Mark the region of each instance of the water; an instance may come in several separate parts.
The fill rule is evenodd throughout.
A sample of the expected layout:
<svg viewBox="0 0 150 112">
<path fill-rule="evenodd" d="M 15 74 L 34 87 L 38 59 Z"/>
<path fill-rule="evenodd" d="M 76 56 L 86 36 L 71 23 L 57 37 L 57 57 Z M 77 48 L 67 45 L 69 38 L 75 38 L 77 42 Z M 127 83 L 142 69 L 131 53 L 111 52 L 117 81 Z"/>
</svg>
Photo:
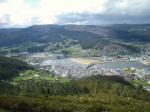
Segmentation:
<svg viewBox="0 0 150 112">
<path fill-rule="evenodd" d="M 92 66 L 95 67 L 97 67 L 111 69 L 115 69 L 128 68 L 133 67 L 138 69 L 149 68 L 150 68 L 150 66 L 144 64 L 140 62 L 134 61 L 123 61 L 119 62 L 109 62 L 103 63 L 96 65 Z"/>
<path fill-rule="evenodd" d="M 150 68 L 150 66 L 144 64 L 140 62 L 134 61 L 123 61 L 119 62 L 107 62 L 99 64 L 92 66 L 92 67 L 96 68 L 94 67 L 98 68 L 96 67 L 111 69 L 115 69 L 126 68 L 133 67 L 138 69 L 149 68 Z M 41 65 L 57 65 L 70 66 L 74 66 L 85 67 L 89 65 L 85 64 L 80 64 L 71 60 L 72 59 L 66 58 L 68 59 L 61 59 L 47 60 L 41 63 Z"/>
<path fill-rule="evenodd" d="M 76 62 L 71 60 L 72 59 L 66 58 L 68 59 L 59 59 L 47 60 L 41 63 L 41 65 L 44 65 L 42 66 L 47 65 L 57 65 L 70 66 L 76 66 L 83 67 L 88 66 L 84 64 L 80 64 Z"/>
</svg>

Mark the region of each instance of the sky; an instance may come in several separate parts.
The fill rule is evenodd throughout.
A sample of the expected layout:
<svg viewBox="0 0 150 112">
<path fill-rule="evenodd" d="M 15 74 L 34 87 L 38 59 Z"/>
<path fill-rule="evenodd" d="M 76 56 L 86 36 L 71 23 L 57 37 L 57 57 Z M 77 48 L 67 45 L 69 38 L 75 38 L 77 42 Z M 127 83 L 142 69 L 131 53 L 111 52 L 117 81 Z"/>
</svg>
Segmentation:
<svg viewBox="0 0 150 112">
<path fill-rule="evenodd" d="M 123 23 L 132 24 L 143 24 L 150 23 L 150 0 L 0 0 L 0 28 L 10 28 L 27 27 L 32 25 L 49 24 L 57 24 L 61 25 L 68 24 L 87 25 L 91 25 L 112 24 L 125 24 Z"/>
</svg>

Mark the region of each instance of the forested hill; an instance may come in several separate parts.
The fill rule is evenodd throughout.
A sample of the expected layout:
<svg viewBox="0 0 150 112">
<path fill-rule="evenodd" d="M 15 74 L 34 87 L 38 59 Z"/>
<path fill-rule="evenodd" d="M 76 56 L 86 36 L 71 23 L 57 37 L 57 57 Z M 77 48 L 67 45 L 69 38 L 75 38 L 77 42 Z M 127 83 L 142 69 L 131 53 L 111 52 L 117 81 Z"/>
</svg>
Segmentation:
<svg viewBox="0 0 150 112">
<path fill-rule="evenodd" d="M 21 61 L 14 59 L 9 58 L 0 56 L 0 79 L 9 79 L 15 76 L 19 75 L 20 72 L 27 69 L 32 69 L 32 67 L 30 67 L 25 63 Z"/>
<path fill-rule="evenodd" d="M 10 28 L 8 29 L 0 29 L 0 34 L 6 34 L 18 31 L 22 29 L 23 28 Z"/>
<path fill-rule="evenodd" d="M 150 26 L 149 24 L 141 25 L 131 25 L 121 24 L 119 25 L 97 25 L 99 26 L 93 25 L 35 25 L 27 28 L 15 29 L 0 29 L 0 46 L 5 46 L 23 43 L 29 41 L 41 43 L 54 42 L 58 42 L 63 40 L 64 39 L 63 37 L 71 38 L 72 39 L 77 40 L 80 42 L 87 42 L 93 40 L 104 38 L 113 38 L 120 39 L 128 41 L 134 40 L 145 41 L 150 41 Z"/>
<path fill-rule="evenodd" d="M 125 80 L 121 77 L 117 76 L 110 76 L 94 75 L 96 76 L 92 76 L 86 77 L 77 81 L 78 85 L 80 85 L 80 87 L 87 91 L 91 93 L 106 93 L 113 94 L 119 96 L 130 97 L 142 100 L 146 100 L 150 101 L 150 93 L 143 89 L 142 86 L 140 86 L 136 87 L 131 84 Z"/>
<path fill-rule="evenodd" d="M 30 26 L 32 27 L 25 28 L 21 30 L 9 33 L 1 33 L 0 36 L 1 41 L 0 42 L 0 46 L 4 46 L 18 44 L 30 41 L 33 42 L 41 43 L 54 42 L 59 42 L 63 40 L 64 40 L 64 36 L 68 38 L 75 39 L 73 40 L 78 40 L 80 42 L 84 42 L 89 41 L 93 39 L 98 39 L 102 37 L 103 36 L 98 35 L 88 32 L 84 32 L 68 30 L 64 29 L 62 26 L 56 25 L 36 25 L 34 26 Z"/>
<path fill-rule="evenodd" d="M 9 109 L 16 111 L 25 111 L 38 112 L 36 111 L 45 112 L 60 112 L 58 111 L 67 112 L 72 112 L 76 111 L 83 112 L 81 111 L 94 112 L 110 111 L 113 112 L 124 112 L 128 111 L 139 112 L 149 112 L 150 110 L 149 104 L 150 98 L 150 93 L 147 91 L 143 90 L 140 86 L 138 87 L 133 86 L 129 83 L 124 80 L 123 78 L 115 76 L 110 76 L 94 75 L 66 83 L 57 82 L 37 82 L 33 80 L 30 80 L 26 82 L 25 81 L 21 82 L 18 86 L 13 86 L 14 90 L 14 94 L 15 95 L 6 95 L 6 93 L 4 93 L 5 95 L 0 94 L 0 107 L 6 108 Z M 0 82 L 1 86 L 5 87 L 6 92 L 9 93 L 13 93 L 13 92 L 8 92 L 10 91 L 10 87 L 7 83 L 7 86 L 2 83 L 4 82 Z"/>
<path fill-rule="evenodd" d="M 125 80 L 121 77 L 117 76 L 111 76 L 95 75 L 76 80 L 71 80 L 70 82 L 48 81 L 44 80 L 40 80 L 36 81 L 35 79 L 26 80 L 22 80 L 18 81 L 15 85 L 7 80 L 19 74 L 22 70 L 31 69 L 27 64 L 21 61 L 9 58 L 4 57 L 0 57 L 0 76 L 2 80 L 0 80 L 0 108 L 10 109 L 14 112 L 29 112 L 27 111 L 34 112 L 60 112 L 58 111 L 67 112 L 80 111 L 97 112 L 108 111 L 121 112 L 126 110 L 139 112 L 143 111 L 144 112 L 149 112 L 150 110 L 149 104 L 150 98 L 150 93 L 142 88 L 142 86 L 138 86 L 136 87 L 131 84 Z"/>
<path fill-rule="evenodd" d="M 83 49 L 87 49 L 91 48 L 94 49 L 92 48 L 97 49 L 111 49 L 109 48 L 114 49 L 120 49 L 124 50 L 127 49 L 135 52 L 139 52 L 138 48 L 134 47 L 131 45 L 126 45 L 118 43 L 116 43 L 106 40 L 93 40 L 93 41 L 82 43 L 81 45 Z"/>
</svg>

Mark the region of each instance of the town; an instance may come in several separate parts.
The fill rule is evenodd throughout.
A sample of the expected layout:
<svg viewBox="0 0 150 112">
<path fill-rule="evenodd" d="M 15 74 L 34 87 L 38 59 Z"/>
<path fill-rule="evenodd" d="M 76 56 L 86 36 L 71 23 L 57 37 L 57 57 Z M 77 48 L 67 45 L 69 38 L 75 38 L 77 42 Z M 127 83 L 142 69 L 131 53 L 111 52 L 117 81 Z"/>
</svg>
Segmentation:
<svg viewBox="0 0 150 112">
<path fill-rule="evenodd" d="M 26 48 L 26 44 L 23 44 L 21 48 L 25 48 L 22 52 L 18 50 L 14 50 L 21 47 L 18 46 L 17 48 L 17 46 L 12 49 L 6 48 L 8 47 L 1 48 L 1 55 L 6 55 L 4 56 L 15 58 L 23 61 L 30 65 L 35 66 L 40 69 L 48 71 L 50 78 L 52 75 L 55 79 L 55 80 L 59 81 L 61 77 L 78 80 L 76 79 L 78 79 L 92 75 L 100 74 L 101 75 L 106 75 L 110 76 L 115 75 L 122 77 L 126 80 L 131 82 L 135 85 L 143 85 L 144 89 L 150 90 L 150 66 L 149 68 L 150 62 L 150 45 L 149 43 L 141 42 L 129 42 L 125 43 L 124 41 L 114 40 L 110 40 L 114 43 L 120 43 L 123 45 L 133 46 L 139 50 L 138 52 L 133 52 L 132 50 L 122 47 L 121 46 L 112 44 L 105 46 L 101 49 L 87 48 L 83 49 L 79 44 L 72 45 L 66 49 L 62 42 L 54 43 L 56 44 L 49 43 L 50 46 L 46 48 L 43 52 L 38 51 L 37 49 L 32 49 L 37 51 L 28 52 L 29 49 Z M 43 44 L 33 43 L 27 43 L 32 46 L 33 45 L 37 46 L 38 44 L 38 48 L 43 46 Z M 41 75 L 35 74 L 35 75 L 36 77 Z M 29 77 L 30 80 L 33 77 Z M 22 72 L 21 75 L 22 77 Z"/>
<path fill-rule="evenodd" d="M 149 91 L 150 89 L 150 68 L 147 64 L 146 66 L 144 62 L 149 61 L 149 57 L 146 58 L 142 56 L 140 57 L 134 57 L 129 55 L 119 56 L 118 55 L 114 57 L 102 56 L 101 58 L 91 57 L 86 57 L 88 59 L 85 59 L 85 57 L 81 60 L 81 56 L 80 58 L 67 58 L 62 54 L 55 54 L 50 52 L 32 53 L 22 52 L 24 53 L 20 53 L 20 57 L 18 58 L 20 59 L 31 65 L 38 67 L 39 69 L 43 69 L 51 73 L 50 76 L 54 77 L 56 81 L 60 81 L 58 80 L 62 77 L 66 77 L 68 78 L 77 80 L 81 78 L 93 75 L 97 75 L 97 74 L 110 76 L 115 75 L 122 77 L 126 80 L 130 81 L 131 80 L 139 80 L 144 82 L 148 84 L 142 86 Z M 107 66 L 112 66 L 112 68 L 110 67 L 103 67 L 104 63 Z M 125 67 L 120 65 L 124 65 L 125 63 Z"/>
</svg>

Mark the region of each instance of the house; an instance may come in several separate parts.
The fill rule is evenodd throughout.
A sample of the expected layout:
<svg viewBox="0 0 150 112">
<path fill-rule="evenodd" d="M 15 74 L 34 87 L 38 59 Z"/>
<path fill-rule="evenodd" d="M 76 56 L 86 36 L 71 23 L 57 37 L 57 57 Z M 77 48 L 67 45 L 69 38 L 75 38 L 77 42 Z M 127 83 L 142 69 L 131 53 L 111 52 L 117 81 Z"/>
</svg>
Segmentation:
<svg viewBox="0 0 150 112">
<path fill-rule="evenodd" d="M 57 76 L 55 76 L 55 81 L 59 81 L 59 80 Z"/>
<path fill-rule="evenodd" d="M 22 73 L 20 73 L 19 76 L 26 76 Z"/>
<path fill-rule="evenodd" d="M 40 75 L 35 74 L 34 77 L 38 77 Z"/>
</svg>

